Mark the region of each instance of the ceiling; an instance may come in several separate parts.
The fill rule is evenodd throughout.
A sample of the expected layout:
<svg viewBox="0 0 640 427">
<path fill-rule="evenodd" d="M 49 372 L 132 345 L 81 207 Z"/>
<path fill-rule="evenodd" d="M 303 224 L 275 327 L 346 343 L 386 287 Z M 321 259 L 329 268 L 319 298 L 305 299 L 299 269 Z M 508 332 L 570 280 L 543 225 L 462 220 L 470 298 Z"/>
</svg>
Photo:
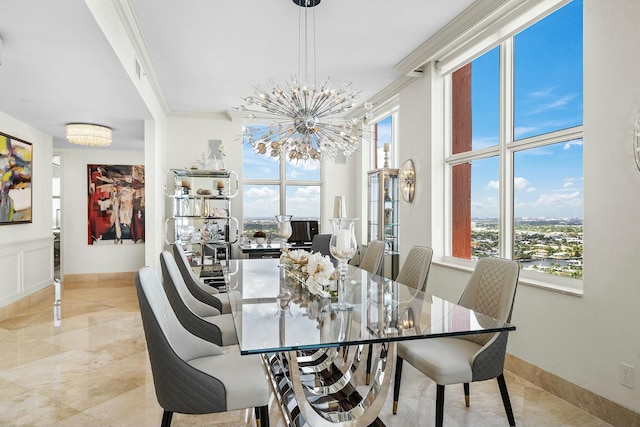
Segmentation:
<svg viewBox="0 0 640 427">
<path fill-rule="evenodd" d="M 64 124 L 72 122 L 90 122 L 112 127 L 114 131 L 112 149 L 143 149 L 143 120 L 151 117 L 135 88 L 83 0 L 1 0 L 0 5 L 0 110 L 53 136 L 55 148 L 70 148 L 64 136 Z M 160 84 L 161 96 L 172 113 L 219 113 L 229 111 L 243 103 L 241 98 L 251 94 L 254 85 L 266 85 L 271 78 L 282 85 L 299 71 L 299 16 L 302 9 L 289 0 L 192 0 L 185 2 L 166 0 L 112 0 L 132 5 L 152 63 L 145 72 L 154 74 Z M 471 4 L 474 0 L 323 0 L 315 9 L 316 72 L 318 84 L 329 76 L 335 88 L 350 81 L 361 92 L 361 102 L 369 99 L 402 76 L 394 66 Z M 314 67 L 309 61 L 310 79 Z"/>
</svg>

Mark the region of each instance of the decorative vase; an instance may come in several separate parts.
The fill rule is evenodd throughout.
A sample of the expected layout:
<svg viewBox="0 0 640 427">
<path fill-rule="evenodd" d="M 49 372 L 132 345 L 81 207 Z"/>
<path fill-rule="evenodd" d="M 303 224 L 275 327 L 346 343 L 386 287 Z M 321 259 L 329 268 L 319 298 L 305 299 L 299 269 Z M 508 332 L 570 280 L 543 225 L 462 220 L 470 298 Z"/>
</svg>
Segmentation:
<svg viewBox="0 0 640 427">
<path fill-rule="evenodd" d="M 357 242 L 355 236 L 354 227 L 359 218 L 331 218 L 330 221 L 332 225 L 333 229 L 329 247 L 331 255 L 338 260 L 338 270 L 340 274 L 338 281 L 338 302 L 332 306 L 337 310 L 347 310 L 351 309 L 355 306 L 344 301 L 345 292 L 344 288 L 346 272 L 348 268 L 347 263 L 357 253 Z"/>
<path fill-rule="evenodd" d="M 292 215 L 276 215 L 275 218 L 277 219 L 278 223 L 276 231 L 276 235 L 281 239 L 282 243 L 282 248 L 286 248 L 288 238 L 292 235 L 292 230 L 291 221 Z"/>
</svg>

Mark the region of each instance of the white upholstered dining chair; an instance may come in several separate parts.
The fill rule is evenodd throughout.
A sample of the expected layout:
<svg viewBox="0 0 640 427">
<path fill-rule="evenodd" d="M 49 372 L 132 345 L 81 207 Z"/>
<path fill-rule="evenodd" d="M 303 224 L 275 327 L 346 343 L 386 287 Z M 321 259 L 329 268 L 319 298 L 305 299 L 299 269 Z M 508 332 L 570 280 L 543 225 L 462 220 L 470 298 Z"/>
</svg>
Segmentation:
<svg viewBox="0 0 640 427">
<path fill-rule="evenodd" d="M 395 281 L 420 291 L 425 291 L 433 253 L 431 248 L 423 246 L 413 246 L 410 250 L 401 268 Z M 369 345 L 366 368 L 366 376 L 365 383 L 370 385 L 373 350 L 373 346 Z"/>
<path fill-rule="evenodd" d="M 195 274 L 188 260 L 185 252 L 180 244 L 173 244 L 173 254 L 186 286 L 196 299 L 213 306 L 223 314 L 231 313 L 231 308 L 228 294 L 219 292 L 216 288 L 203 283 L 199 279 Z"/>
<path fill-rule="evenodd" d="M 169 427 L 174 412 L 188 414 L 207 414 L 249 408 L 254 408 L 257 427 L 269 427 L 268 403 L 269 399 L 269 387 L 260 358 L 256 355 L 241 356 L 237 351 L 224 351 L 217 345 L 191 334 L 178 320 L 169 302 L 155 271 L 150 267 L 143 267 L 136 274 L 135 282 L 157 400 L 163 410 L 162 427 Z"/>
<path fill-rule="evenodd" d="M 163 285 L 168 299 L 179 321 L 188 331 L 201 338 L 223 346 L 238 344 L 238 341 L 232 314 L 222 314 L 214 307 L 204 303 L 194 297 L 187 288 L 173 256 L 167 251 L 163 251 L 160 256 L 163 279 Z"/>
<path fill-rule="evenodd" d="M 424 292 L 426 289 L 428 274 L 430 269 L 433 252 L 431 248 L 423 246 L 413 246 L 410 250 L 395 280 L 395 281 Z"/>
<path fill-rule="evenodd" d="M 369 243 L 360 263 L 359 267 L 367 271 L 372 274 L 379 274 L 383 256 L 385 247 L 384 241 L 374 240 Z"/>
<path fill-rule="evenodd" d="M 503 373 L 503 368 L 506 351 L 508 332 L 481 334 L 399 342 L 397 346 L 396 369 L 394 391 L 393 414 L 397 412 L 403 361 L 406 361 L 437 383 L 436 406 L 436 426 L 441 427 L 443 423 L 444 399 L 445 385 L 464 383 L 465 403 L 469 407 L 469 383 L 496 378 L 510 426 L 516 426 Z M 520 268 L 517 262 L 499 258 L 486 257 L 479 260 L 458 304 L 471 309 L 478 313 L 506 322 L 510 322 Z"/>
</svg>

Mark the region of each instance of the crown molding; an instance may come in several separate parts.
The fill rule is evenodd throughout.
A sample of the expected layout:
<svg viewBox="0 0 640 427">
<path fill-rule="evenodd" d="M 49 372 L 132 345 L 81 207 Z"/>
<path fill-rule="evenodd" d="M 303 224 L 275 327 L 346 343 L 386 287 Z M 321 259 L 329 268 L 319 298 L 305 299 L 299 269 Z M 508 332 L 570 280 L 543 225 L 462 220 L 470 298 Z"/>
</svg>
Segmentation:
<svg viewBox="0 0 640 427">
<path fill-rule="evenodd" d="M 457 16 L 440 31 L 423 43 L 394 67 L 404 75 L 412 73 L 421 68 L 426 63 L 437 58 L 445 50 L 462 40 L 466 40 L 494 22 L 510 11 L 524 4 L 528 0 L 478 0 Z"/>
<path fill-rule="evenodd" d="M 239 117 L 238 115 L 228 110 L 221 112 L 207 112 L 185 111 L 176 110 L 171 112 L 167 115 L 171 118 L 182 118 L 201 119 L 205 119 L 224 120 L 233 121 Z"/>
</svg>

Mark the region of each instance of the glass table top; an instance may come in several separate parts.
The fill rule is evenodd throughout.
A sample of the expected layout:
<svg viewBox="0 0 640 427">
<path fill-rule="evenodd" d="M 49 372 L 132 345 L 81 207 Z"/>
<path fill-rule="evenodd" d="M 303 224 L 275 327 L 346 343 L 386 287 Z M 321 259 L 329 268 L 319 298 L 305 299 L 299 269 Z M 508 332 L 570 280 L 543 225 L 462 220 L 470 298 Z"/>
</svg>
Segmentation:
<svg viewBox="0 0 640 427">
<path fill-rule="evenodd" d="M 515 330 L 514 326 L 497 320 L 440 298 L 416 290 L 394 281 L 373 274 L 349 265 L 345 285 L 345 300 L 356 305 L 351 311 L 336 311 L 330 306 L 337 298 L 323 298 L 312 294 L 295 280 L 281 273 L 279 259 L 244 259 L 230 261 L 229 295 L 241 354 L 263 353 L 304 349 L 312 349 L 390 341 L 431 338 Z"/>
</svg>

